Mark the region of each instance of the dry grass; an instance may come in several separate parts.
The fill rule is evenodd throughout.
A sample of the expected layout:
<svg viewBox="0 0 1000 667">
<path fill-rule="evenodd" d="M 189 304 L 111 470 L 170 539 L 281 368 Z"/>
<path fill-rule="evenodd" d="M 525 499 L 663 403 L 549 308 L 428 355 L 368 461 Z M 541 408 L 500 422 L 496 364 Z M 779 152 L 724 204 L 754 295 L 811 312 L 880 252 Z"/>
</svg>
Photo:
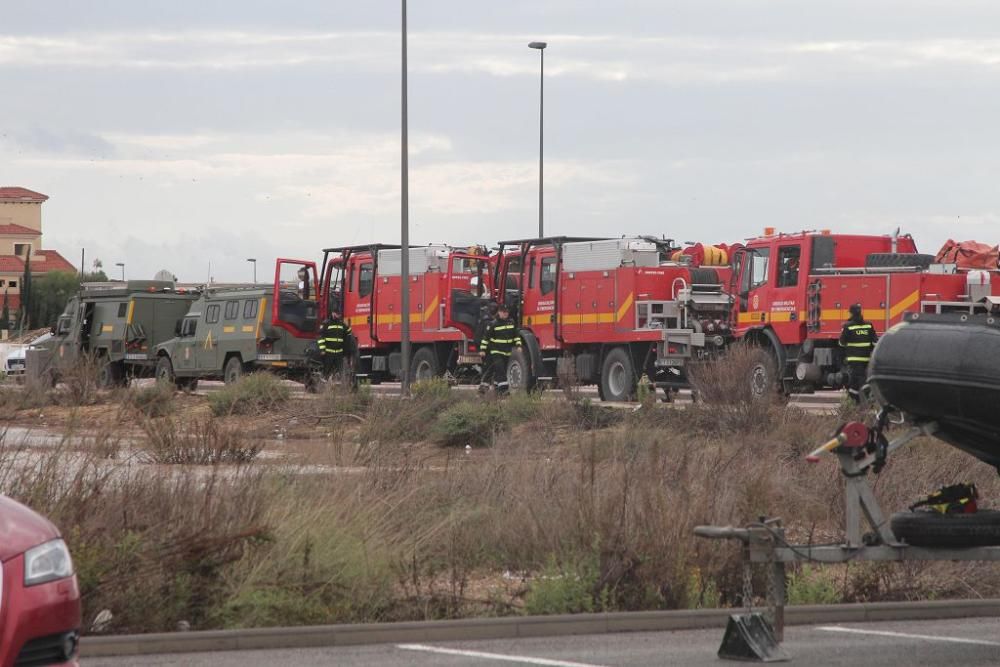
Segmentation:
<svg viewBox="0 0 1000 667">
<path fill-rule="evenodd" d="M 310 418 L 322 424 L 348 424 L 327 444 L 317 443 L 312 460 L 327 466 L 303 475 L 225 452 L 255 451 L 237 431 L 209 418 L 184 424 L 175 416 L 144 420 L 148 453 L 157 461 L 212 465 L 157 468 L 109 451 L 107 440 L 39 453 L 0 439 L 0 491 L 28 502 L 60 524 L 78 561 L 87 619 L 105 607 L 114 611 L 116 631 L 166 630 L 185 619 L 196 628 L 414 619 L 581 610 L 631 610 L 738 604 L 741 587 L 738 548 L 693 538 L 692 527 L 702 523 L 743 525 L 764 515 L 781 517 L 795 541 L 827 542 L 838 537 L 843 515 L 842 481 L 832 459 L 812 466 L 802 456 L 836 428 L 840 415 L 818 416 L 776 404 L 747 402 L 736 412 L 721 411 L 715 401 L 680 409 L 649 405 L 634 413 L 604 417 L 600 406 L 517 396 L 485 404 L 430 385 L 408 399 L 373 399 L 368 393 L 332 392 L 315 400 Z M 989 565 L 938 563 L 908 566 L 863 564 L 791 572 L 791 588 L 797 601 L 876 600 L 1000 594 L 1000 579 Z M 983 506 L 1000 506 L 1000 483 L 992 469 L 941 443 L 923 439 L 895 454 L 875 486 L 887 511 L 898 510 L 945 482 L 972 481 L 980 487 Z M 468 452 L 425 443 L 438 415 L 487 408 L 504 420 L 483 448 Z"/>
<path fill-rule="evenodd" d="M 201 465 L 221 463 L 247 463 L 252 462 L 263 447 L 257 439 L 249 439 L 237 428 L 224 426 L 213 419 L 196 419 L 191 422 L 182 423 L 171 418 L 143 420 L 140 425 L 145 436 L 144 451 L 155 463 Z"/>
</svg>

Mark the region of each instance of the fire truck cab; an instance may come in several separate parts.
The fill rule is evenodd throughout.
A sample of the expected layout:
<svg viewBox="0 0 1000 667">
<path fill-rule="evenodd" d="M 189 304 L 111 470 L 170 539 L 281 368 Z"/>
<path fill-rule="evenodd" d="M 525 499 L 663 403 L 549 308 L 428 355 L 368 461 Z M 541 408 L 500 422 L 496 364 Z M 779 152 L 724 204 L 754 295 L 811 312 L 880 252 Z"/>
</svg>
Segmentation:
<svg viewBox="0 0 1000 667">
<path fill-rule="evenodd" d="M 643 374 L 659 387 L 686 385 L 684 366 L 688 360 L 701 356 L 707 345 L 724 345 L 730 304 L 716 269 L 699 269 L 665 259 L 677 248 L 645 238 L 589 239 L 559 237 L 501 242 L 495 265 L 494 299 L 506 303 L 519 326 L 521 343 L 513 352 L 508 367 L 508 380 L 512 390 L 533 388 L 538 382 L 597 384 L 602 400 L 624 401 L 633 397 Z M 691 305 L 696 299 L 702 306 L 700 319 L 693 316 Z"/>
<path fill-rule="evenodd" d="M 410 336 L 412 348 L 409 379 L 417 381 L 445 374 L 457 380 L 478 378 L 481 371 L 479 355 L 475 345 L 490 295 L 489 256 L 479 247 L 462 250 L 439 244 L 410 248 L 409 257 Z M 324 253 L 322 287 L 324 316 L 334 308 L 340 310 L 356 336 L 358 350 L 355 369 L 356 376 L 374 383 L 399 377 L 401 369 L 402 279 L 402 251 L 397 245 L 370 244 L 326 249 Z"/>
<path fill-rule="evenodd" d="M 849 318 L 850 304 L 862 303 L 863 318 L 871 322 L 880 336 L 902 320 L 904 313 L 976 312 L 989 294 L 1000 294 L 1000 280 L 996 271 L 958 271 L 954 265 L 933 264 L 933 256 L 919 254 L 911 236 L 831 234 L 827 232 L 776 233 L 769 228 L 762 237 L 751 239 L 734 256 L 730 292 L 734 297 L 732 321 L 735 327 L 735 340 L 745 341 L 760 349 L 749 380 L 755 393 L 765 392 L 769 386 L 778 386 L 785 392 L 809 392 L 821 388 L 838 388 L 843 385 L 842 354 L 838 341 L 843 323 Z"/>
</svg>

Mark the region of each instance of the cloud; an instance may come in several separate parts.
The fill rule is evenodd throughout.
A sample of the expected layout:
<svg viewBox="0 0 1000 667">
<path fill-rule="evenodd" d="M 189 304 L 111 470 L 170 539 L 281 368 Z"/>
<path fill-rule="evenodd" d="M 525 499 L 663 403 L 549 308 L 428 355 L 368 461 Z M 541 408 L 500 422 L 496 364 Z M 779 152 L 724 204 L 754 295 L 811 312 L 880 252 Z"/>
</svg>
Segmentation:
<svg viewBox="0 0 1000 667">
<path fill-rule="evenodd" d="M 555 77 L 576 77 L 606 81 L 646 80 L 681 84 L 802 79 L 825 69 L 842 69 L 860 74 L 909 68 L 971 66 L 994 70 L 1000 67 L 1000 39 L 827 40 L 805 41 L 770 39 L 566 34 L 551 36 L 546 74 Z M 266 68 L 332 67 L 347 71 L 370 70 L 393 73 L 399 67 L 399 35 L 382 31 L 338 32 L 182 31 L 178 32 L 99 33 L 59 36 L 0 35 L 0 67 L 45 67 L 224 71 Z M 537 59 L 526 51 L 526 35 L 478 33 L 419 32 L 410 34 L 410 67 L 415 73 L 468 73 L 504 77 L 537 75 Z"/>
</svg>

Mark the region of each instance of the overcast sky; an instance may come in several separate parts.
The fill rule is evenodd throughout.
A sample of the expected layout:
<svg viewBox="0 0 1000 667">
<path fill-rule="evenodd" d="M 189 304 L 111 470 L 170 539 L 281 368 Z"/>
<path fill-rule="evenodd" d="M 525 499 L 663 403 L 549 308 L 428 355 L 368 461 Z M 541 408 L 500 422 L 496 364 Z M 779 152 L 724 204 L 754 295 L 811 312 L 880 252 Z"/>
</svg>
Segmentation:
<svg viewBox="0 0 1000 667">
<path fill-rule="evenodd" d="M 527 49 L 529 40 L 546 40 L 546 232 L 578 235 L 656 234 L 687 241 L 735 241 L 765 228 L 913 233 L 920 250 L 934 253 L 947 237 L 1000 242 L 1000 4 L 992 1 L 607 0 L 410 0 L 411 242 L 487 243 L 533 235 L 537 228 L 538 52 Z M 0 38 L 0 185 L 19 185 L 51 195 L 43 210 L 44 244 L 78 263 L 82 246 L 108 268 L 125 261 L 129 277 L 146 278 L 165 267 L 187 280 L 227 280 L 249 280 L 248 257 L 257 257 L 259 277 L 269 276 L 276 255 L 318 259 L 323 246 L 399 239 L 399 2 L 384 0 L 174 0 L 3 0 Z"/>
</svg>

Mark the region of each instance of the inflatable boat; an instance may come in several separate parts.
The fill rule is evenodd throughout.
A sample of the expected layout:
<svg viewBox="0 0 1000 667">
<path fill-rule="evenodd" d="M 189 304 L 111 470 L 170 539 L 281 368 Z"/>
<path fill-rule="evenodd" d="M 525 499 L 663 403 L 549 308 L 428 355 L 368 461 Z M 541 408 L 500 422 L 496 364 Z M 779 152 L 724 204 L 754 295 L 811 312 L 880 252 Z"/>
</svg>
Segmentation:
<svg viewBox="0 0 1000 667">
<path fill-rule="evenodd" d="M 915 421 L 936 421 L 939 427 L 935 436 L 1000 469 L 1000 317 L 988 315 L 946 314 L 910 314 L 902 322 L 885 333 L 874 350 L 869 368 L 868 382 L 876 399 L 883 405 L 890 405 L 902 411 Z"/>
</svg>

